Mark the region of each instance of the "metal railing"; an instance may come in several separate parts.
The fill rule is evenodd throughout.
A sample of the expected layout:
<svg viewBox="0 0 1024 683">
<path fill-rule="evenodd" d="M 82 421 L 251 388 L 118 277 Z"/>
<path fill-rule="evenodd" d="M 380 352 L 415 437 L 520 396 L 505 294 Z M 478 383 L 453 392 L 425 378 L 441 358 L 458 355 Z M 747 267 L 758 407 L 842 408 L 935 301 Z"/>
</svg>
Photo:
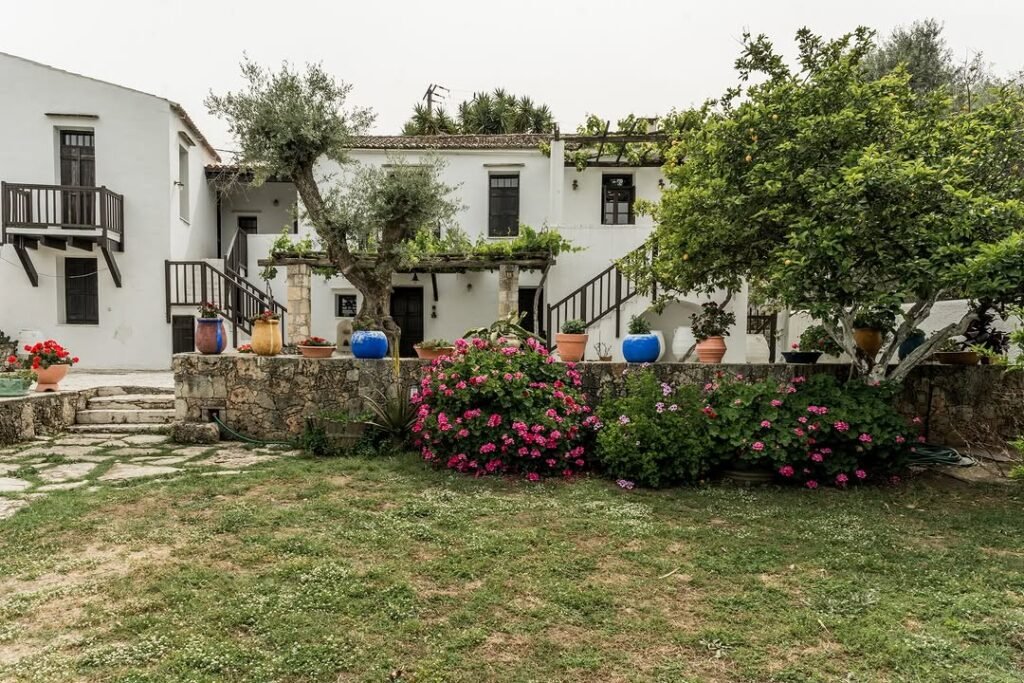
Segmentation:
<svg viewBox="0 0 1024 683">
<path fill-rule="evenodd" d="M 239 279 L 248 275 L 248 233 L 242 230 L 236 230 L 224 255 L 224 263 L 225 271 Z"/>
<path fill-rule="evenodd" d="M 99 231 L 101 239 L 119 242 L 123 251 L 124 235 L 124 197 L 104 187 L 92 187 L 14 183 L 2 182 L 0 186 L 0 221 L 3 231 L 3 240 L 7 242 L 7 230 L 12 229 L 44 230 L 50 228 Z"/>
<path fill-rule="evenodd" d="M 224 318 L 233 325 L 233 344 L 237 347 L 237 330 L 241 330 L 247 334 L 252 334 L 252 319 L 266 310 L 272 311 L 281 318 L 282 337 L 284 337 L 284 316 L 288 309 L 272 297 L 245 280 L 221 271 L 204 261 L 169 261 L 165 262 L 165 301 L 167 321 L 171 321 L 172 306 L 198 306 L 203 303 L 213 304 Z"/>
<path fill-rule="evenodd" d="M 657 254 L 656 248 L 645 243 L 605 269 L 560 300 L 547 306 L 547 333 L 552 339 L 566 320 L 581 319 L 588 327 L 614 312 L 615 317 L 615 337 L 621 336 L 622 305 L 639 293 L 645 293 L 619 269 L 619 263 L 629 263 L 635 265 L 649 264 Z M 657 298 L 657 286 L 655 282 L 650 291 L 652 299 Z"/>
</svg>

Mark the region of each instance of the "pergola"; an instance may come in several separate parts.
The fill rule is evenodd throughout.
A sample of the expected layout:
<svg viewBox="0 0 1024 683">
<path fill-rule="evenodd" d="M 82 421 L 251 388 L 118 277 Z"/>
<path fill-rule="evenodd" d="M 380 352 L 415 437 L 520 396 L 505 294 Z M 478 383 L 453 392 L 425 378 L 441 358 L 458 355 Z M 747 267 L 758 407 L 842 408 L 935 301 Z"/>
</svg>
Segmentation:
<svg viewBox="0 0 1024 683">
<path fill-rule="evenodd" d="M 534 297 L 533 318 L 535 327 L 541 319 L 540 297 L 549 269 L 557 262 L 550 252 L 521 252 L 509 255 L 480 255 L 468 253 L 440 253 L 418 256 L 415 262 L 398 268 L 395 272 L 431 275 L 434 302 L 439 300 L 438 274 L 453 274 L 471 272 L 498 271 L 497 318 L 503 318 L 519 308 L 519 271 L 540 271 L 542 275 Z M 337 269 L 324 253 L 311 253 L 302 255 L 281 254 L 257 261 L 261 267 L 286 267 L 288 312 L 287 330 L 289 339 L 300 339 L 310 336 L 311 322 L 310 288 L 313 270 Z M 370 255 L 357 255 L 357 262 L 370 264 L 374 258 Z"/>
</svg>

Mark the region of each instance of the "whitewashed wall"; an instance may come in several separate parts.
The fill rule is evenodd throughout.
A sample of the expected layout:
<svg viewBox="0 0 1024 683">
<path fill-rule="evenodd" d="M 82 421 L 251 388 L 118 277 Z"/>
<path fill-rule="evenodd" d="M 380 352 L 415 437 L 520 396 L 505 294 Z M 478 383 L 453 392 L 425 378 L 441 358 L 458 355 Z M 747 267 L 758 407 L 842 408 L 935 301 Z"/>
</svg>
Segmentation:
<svg viewBox="0 0 1024 683">
<path fill-rule="evenodd" d="M 11 246 L 6 244 L 0 253 L 0 282 L 4 294 L 0 308 L 0 328 L 11 334 L 27 328 L 62 342 L 82 359 L 82 368 L 169 368 L 172 336 L 164 314 L 163 261 L 171 257 L 173 244 L 184 253 L 203 250 L 208 241 L 203 231 L 213 228 L 193 223 L 188 233 L 169 233 L 168 217 L 177 214 L 177 201 L 171 202 L 177 170 L 176 140 L 173 160 L 169 151 L 177 135 L 169 121 L 169 102 L 153 96 L 79 76 L 0 53 L 0 90 L 3 94 L 0 122 L 0 179 L 10 182 L 56 184 L 59 180 L 57 129 L 78 128 L 94 130 L 96 149 L 96 183 L 124 195 L 125 252 L 115 252 L 124 287 L 116 288 L 99 251 L 87 252 L 71 248 L 65 252 L 43 247 L 29 253 L 40 276 L 39 287 L 32 287 Z M 61 275 L 64 257 L 92 257 L 98 260 L 99 325 L 68 325 L 61 322 L 64 292 Z M 194 171 L 193 188 L 206 187 L 201 170 Z M 197 217 L 205 214 L 202 204 L 208 200 L 195 197 Z M 51 116 L 47 113 L 90 115 L 97 117 Z M 197 153 L 195 162 L 200 168 L 206 161 Z"/>
</svg>

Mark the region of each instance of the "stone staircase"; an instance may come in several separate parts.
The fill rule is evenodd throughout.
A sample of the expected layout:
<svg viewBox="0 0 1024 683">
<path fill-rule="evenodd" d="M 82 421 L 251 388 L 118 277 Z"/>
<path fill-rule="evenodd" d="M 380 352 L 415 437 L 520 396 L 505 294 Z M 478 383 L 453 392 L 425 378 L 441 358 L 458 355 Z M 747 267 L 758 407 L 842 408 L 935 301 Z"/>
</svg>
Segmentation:
<svg viewBox="0 0 1024 683">
<path fill-rule="evenodd" d="M 80 433 L 96 432 L 109 433 L 166 433 L 175 418 L 174 395 L 169 390 L 147 389 L 145 393 L 129 393 L 142 390 L 127 389 L 120 387 L 102 387 L 95 390 L 94 394 L 86 400 L 85 409 L 79 409 L 76 414 L 76 424 L 70 427 L 69 431 Z"/>
</svg>

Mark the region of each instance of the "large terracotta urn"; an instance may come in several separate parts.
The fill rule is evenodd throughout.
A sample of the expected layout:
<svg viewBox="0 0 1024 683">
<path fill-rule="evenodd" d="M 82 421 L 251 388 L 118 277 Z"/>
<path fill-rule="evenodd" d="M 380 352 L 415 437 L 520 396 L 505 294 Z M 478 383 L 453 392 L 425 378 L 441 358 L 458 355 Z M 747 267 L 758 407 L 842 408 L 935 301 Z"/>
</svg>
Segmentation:
<svg viewBox="0 0 1024 683">
<path fill-rule="evenodd" d="M 585 334 L 558 333 L 556 336 L 556 344 L 559 356 L 562 361 L 573 362 L 577 362 L 582 360 L 584 356 L 589 335 Z"/>
<path fill-rule="evenodd" d="M 254 323 L 251 342 L 252 351 L 256 354 L 262 356 L 274 356 L 280 353 L 282 348 L 282 341 L 279 320 L 270 320 L 266 321 L 257 319 Z"/>
<path fill-rule="evenodd" d="M 227 346 L 227 337 L 223 319 L 219 318 L 198 318 L 196 322 L 195 345 L 199 352 L 205 354 L 220 354 Z"/>
<path fill-rule="evenodd" d="M 723 336 L 715 336 L 699 341 L 696 346 L 696 351 L 698 358 L 701 363 L 721 363 L 726 351 L 726 344 Z"/>
<path fill-rule="evenodd" d="M 36 392 L 54 392 L 59 391 L 58 383 L 65 378 L 70 368 L 68 364 L 55 364 L 45 368 L 38 368 L 32 371 L 36 374 L 37 385 Z"/>
<path fill-rule="evenodd" d="M 872 328 L 854 328 L 854 339 L 857 346 L 868 358 L 874 358 L 880 350 L 883 344 L 884 336 L 881 330 Z"/>
</svg>

